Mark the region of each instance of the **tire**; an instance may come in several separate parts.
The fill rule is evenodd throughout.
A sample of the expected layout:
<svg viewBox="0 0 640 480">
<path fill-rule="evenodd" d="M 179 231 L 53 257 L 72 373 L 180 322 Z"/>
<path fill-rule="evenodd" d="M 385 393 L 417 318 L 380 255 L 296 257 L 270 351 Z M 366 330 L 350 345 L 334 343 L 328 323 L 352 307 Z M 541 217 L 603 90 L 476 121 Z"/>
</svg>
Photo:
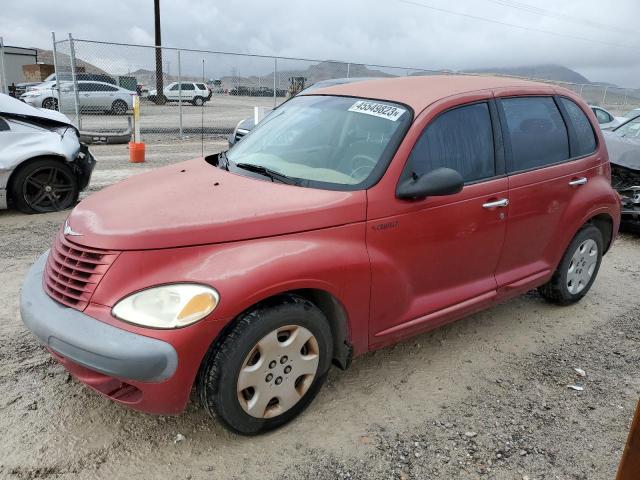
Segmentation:
<svg viewBox="0 0 640 480">
<path fill-rule="evenodd" d="M 199 96 L 196 96 L 192 101 L 191 103 L 195 106 L 200 106 L 204 105 L 204 98 Z"/>
<path fill-rule="evenodd" d="M 58 110 L 58 101 L 57 99 L 52 97 L 47 97 L 49 98 L 44 99 L 42 103 L 42 108 L 47 109 L 54 110 Z"/>
<path fill-rule="evenodd" d="M 538 291 L 546 300 L 559 305 L 569 305 L 577 302 L 584 297 L 591 287 L 598 273 L 604 249 L 604 243 L 601 231 L 593 225 L 587 224 L 575 236 L 566 251 L 556 271 L 549 282 L 539 287 Z"/>
<path fill-rule="evenodd" d="M 61 161 L 52 159 L 39 159 L 28 163 L 21 167 L 14 175 L 10 184 L 11 197 L 17 208 L 24 213 L 44 213 L 64 210 L 74 206 L 77 201 L 79 193 L 77 178 L 69 166 Z"/>
<path fill-rule="evenodd" d="M 260 306 L 241 315 L 228 333 L 219 344 L 212 346 L 202 362 L 197 380 L 197 391 L 201 402 L 209 414 L 220 419 L 230 429 L 243 435 L 254 435 L 283 425 L 301 413 L 315 397 L 324 382 L 331 363 L 333 346 L 331 332 L 325 316 L 314 304 L 299 297 L 284 297 L 281 303 Z M 305 373 L 313 370 L 313 362 L 317 364 L 315 374 Z M 312 336 L 303 344 L 308 335 Z M 296 372 L 306 372 L 296 376 Z"/>
<path fill-rule="evenodd" d="M 126 102 L 120 99 L 116 100 L 112 103 L 111 112 L 116 115 L 125 115 L 129 109 L 129 108 Z"/>
</svg>

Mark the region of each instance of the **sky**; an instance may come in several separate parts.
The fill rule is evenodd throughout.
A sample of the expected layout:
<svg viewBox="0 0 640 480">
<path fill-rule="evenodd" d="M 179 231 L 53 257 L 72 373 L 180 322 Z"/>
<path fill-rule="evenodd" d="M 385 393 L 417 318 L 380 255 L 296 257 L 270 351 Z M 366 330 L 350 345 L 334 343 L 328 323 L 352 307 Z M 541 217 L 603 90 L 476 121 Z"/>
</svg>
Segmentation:
<svg viewBox="0 0 640 480">
<path fill-rule="evenodd" d="M 598 0 L 457 0 L 285 0 L 245 0 L 239 1 L 161 0 L 162 39 L 165 46 L 316 59 L 328 59 L 419 68 L 456 70 L 480 68 L 526 66 L 554 63 L 572 68 L 592 81 L 614 83 L 625 87 L 640 88 L 640 38 L 636 35 L 640 13 L 640 0 L 617 0 L 613 2 Z M 0 0 L 3 4 L 0 19 L 0 34 L 7 45 L 51 49 L 51 31 L 61 39 L 71 32 L 75 38 L 153 45 L 153 0 L 20 0 Z M 94 51 L 84 53 L 109 62 L 127 62 L 126 54 L 95 45 Z"/>
</svg>

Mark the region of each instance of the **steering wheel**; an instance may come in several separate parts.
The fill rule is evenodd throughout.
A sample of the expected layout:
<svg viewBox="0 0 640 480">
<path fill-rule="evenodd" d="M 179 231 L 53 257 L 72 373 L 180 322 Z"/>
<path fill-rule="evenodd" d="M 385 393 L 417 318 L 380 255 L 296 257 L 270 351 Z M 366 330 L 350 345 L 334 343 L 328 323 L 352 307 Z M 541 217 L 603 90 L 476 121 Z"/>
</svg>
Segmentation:
<svg viewBox="0 0 640 480">
<path fill-rule="evenodd" d="M 352 157 L 351 162 L 351 171 L 350 176 L 355 179 L 359 181 L 363 180 L 369 175 L 376 165 L 377 161 L 372 157 L 368 155 L 364 154 L 357 154 Z"/>
</svg>

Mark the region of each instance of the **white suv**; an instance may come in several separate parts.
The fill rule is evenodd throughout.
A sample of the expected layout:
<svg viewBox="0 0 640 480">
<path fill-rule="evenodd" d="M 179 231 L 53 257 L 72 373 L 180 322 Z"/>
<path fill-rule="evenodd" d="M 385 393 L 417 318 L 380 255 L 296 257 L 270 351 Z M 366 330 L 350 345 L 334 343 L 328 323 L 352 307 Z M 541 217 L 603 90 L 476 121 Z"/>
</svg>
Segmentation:
<svg viewBox="0 0 640 480">
<path fill-rule="evenodd" d="M 211 98 L 212 93 L 204 83 L 188 82 L 173 82 L 166 86 L 163 90 L 167 102 L 178 101 L 181 99 L 185 102 L 189 102 L 197 106 L 201 106 L 202 105 Z M 157 97 L 157 90 L 149 90 L 148 99 L 156 103 Z"/>
</svg>

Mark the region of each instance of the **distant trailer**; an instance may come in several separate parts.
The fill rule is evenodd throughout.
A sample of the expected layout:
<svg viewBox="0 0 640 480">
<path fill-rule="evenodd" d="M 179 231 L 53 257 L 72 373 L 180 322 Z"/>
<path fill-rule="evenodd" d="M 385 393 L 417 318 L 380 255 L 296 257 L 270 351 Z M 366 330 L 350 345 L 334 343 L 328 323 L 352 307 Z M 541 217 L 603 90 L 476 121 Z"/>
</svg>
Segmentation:
<svg viewBox="0 0 640 480">
<path fill-rule="evenodd" d="M 26 81 L 22 66 L 26 65 L 37 64 L 37 50 L 32 48 L 27 48 L 4 45 L 4 60 L 7 85 L 18 84 Z"/>
</svg>

